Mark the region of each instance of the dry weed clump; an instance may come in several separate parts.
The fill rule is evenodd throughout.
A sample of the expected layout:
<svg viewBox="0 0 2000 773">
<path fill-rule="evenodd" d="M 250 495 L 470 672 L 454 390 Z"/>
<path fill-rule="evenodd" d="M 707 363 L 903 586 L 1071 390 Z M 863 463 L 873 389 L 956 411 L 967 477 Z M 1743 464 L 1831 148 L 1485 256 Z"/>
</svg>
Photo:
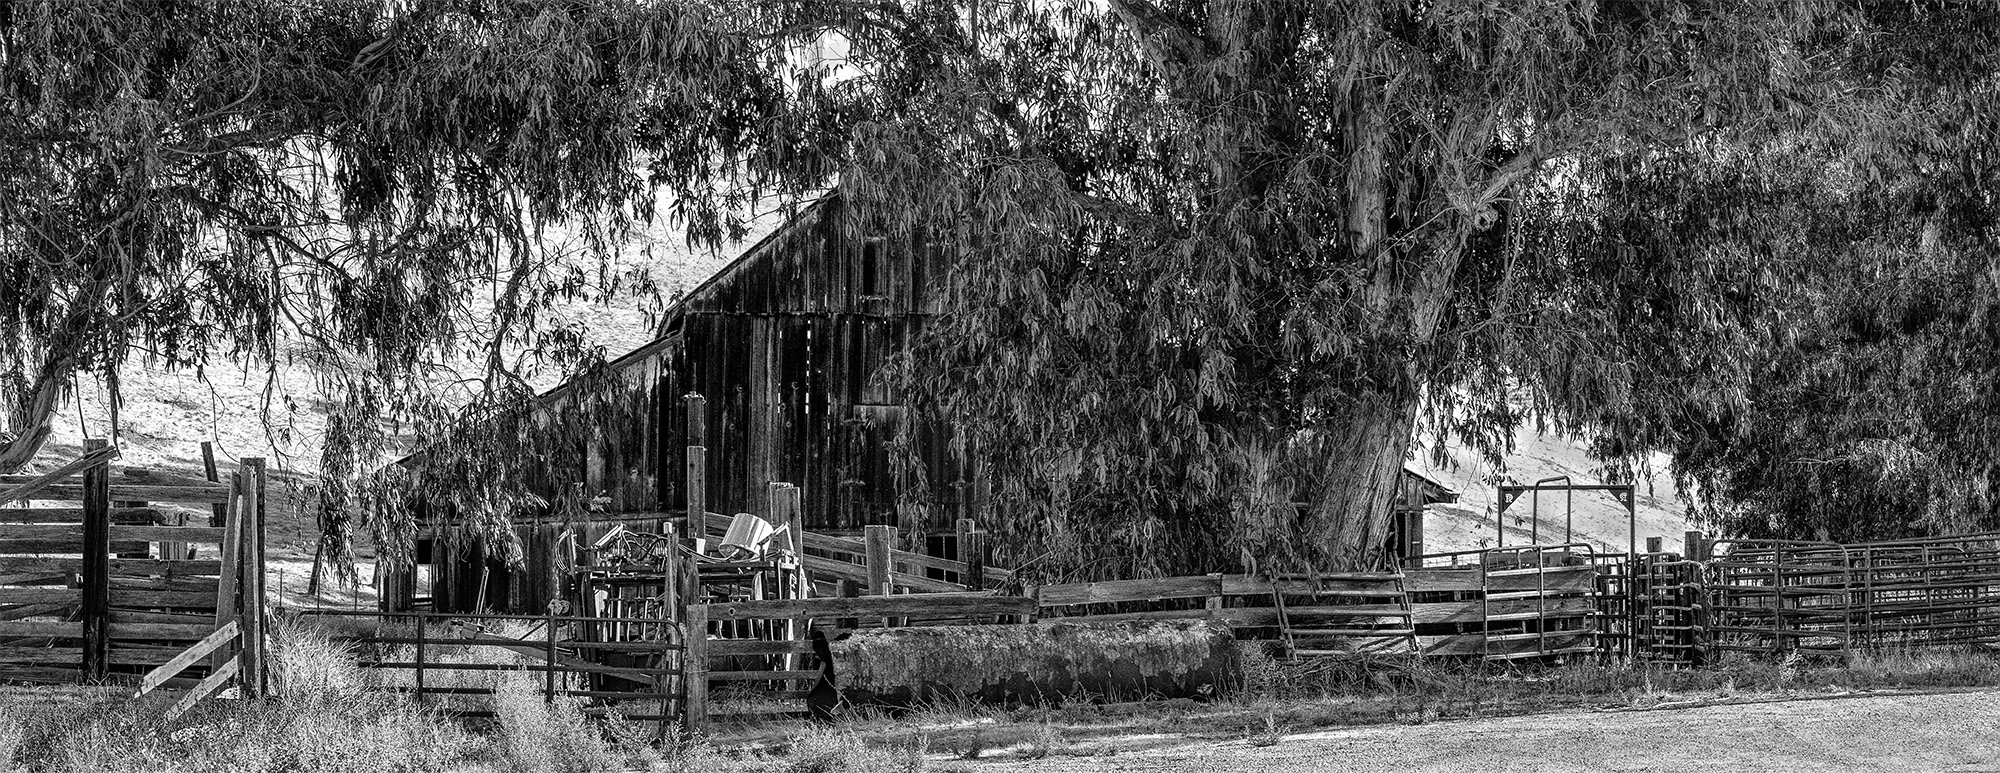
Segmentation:
<svg viewBox="0 0 2000 773">
<path fill-rule="evenodd" d="M 686 770 L 687 755 L 668 760 L 650 748 L 644 733 L 615 719 L 601 728 L 586 720 L 573 703 L 545 704 L 537 680 L 522 672 L 500 672 L 504 687 L 494 701 L 500 717 L 494 737 L 481 737 L 444 713 L 423 707 L 400 694 L 378 688 L 354 663 L 353 653 L 315 625 L 280 619 L 274 626 L 271 655 L 273 698 L 259 701 L 212 701 L 171 724 L 160 721 L 161 703 L 103 696 L 42 710 L 6 708 L 0 718 L 0 771 L 16 769 L 38 773 L 192 772 L 411 773 L 499 769 L 555 773 L 590 773 L 631 769 Z"/>
<path fill-rule="evenodd" d="M 21 745 L 25 720 L 20 710 L 12 707 L 0 706 L 0 773 L 10 773 L 17 769 L 13 762 Z"/>
<path fill-rule="evenodd" d="M 588 773 L 623 769 L 624 765 L 607 741 L 581 712 L 574 701 L 561 699 L 546 702 L 540 686 L 526 671 L 503 674 L 497 683 L 494 701 L 499 726 L 500 746 L 507 768 L 518 773 Z"/>
<path fill-rule="evenodd" d="M 927 749 L 921 740 L 909 746 L 886 746 L 869 743 L 857 734 L 833 732 L 813 732 L 794 738 L 782 772 L 787 773 L 925 773 L 927 769 Z"/>
</svg>

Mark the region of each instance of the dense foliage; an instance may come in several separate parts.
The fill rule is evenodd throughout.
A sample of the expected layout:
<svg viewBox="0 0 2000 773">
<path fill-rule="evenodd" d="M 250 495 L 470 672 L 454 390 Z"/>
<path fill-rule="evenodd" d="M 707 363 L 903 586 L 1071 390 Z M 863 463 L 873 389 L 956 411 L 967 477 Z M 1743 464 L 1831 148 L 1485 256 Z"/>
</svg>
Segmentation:
<svg viewBox="0 0 2000 773">
<path fill-rule="evenodd" d="M 856 214 L 847 227 L 942 255 L 937 315 L 897 374 L 920 422 L 943 422 L 980 470 L 1010 558 L 1062 573 L 1121 575 L 1248 568 L 1347 568 L 1378 561 L 1388 503 L 1414 434 L 1464 439 L 1496 455 L 1526 418 L 1598 431 L 1612 463 L 1665 448 L 1736 530 L 1784 535 L 1833 524 L 1844 536 L 1918 530 L 1991 511 L 1990 167 L 1995 19 L 1982 4 L 1630 0 L 1501 6 L 1473 0 L 1279 0 L 579 2 L 460 0 L 167 3 L 0 4 L 0 368 L 0 470 L 38 448 L 50 414 L 78 373 L 114 374 L 135 353 L 174 367 L 295 356 L 320 368 L 339 404 L 325 467 L 342 479 L 372 469 L 389 418 L 419 422 L 439 443 L 414 475 L 432 503 L 496 528 L 521 507 L 576 507 L 527 494 L 574 489 L 576 437 L 535 429 L 522 374 L 536 362 L 568 371 L 596 361 L 586 340 L 540 316 L 551 301 L 648 289 L 620 272 L 613 247 L 633 217 L 666 216 L 706 244 L 737 234 L 745 205 L 771 195 L 790 202 L 839 183 Z M 333 533 L 369 494 L 334 480 L 325 498 Z M 551 252 L 557 233 L 579 235 L 591 270 Z"/>
<path fill-rule="evenodd" d="M 49 418 L 81 374 L 100 374 L 115 390 L 118 369 L 138 357 L 164 368 L 200 368 L 218 358 L 269 365 L 285 357 L 315 368 L 336 405 L 326 465 L 333 483 L 324 499 L 331 533 L 343 537 L 352 497 L 341 479 L 378 466 L 386 420 L 436 427 L 516 407 L 528 397 L 525 375 L 537 366 L 569 371 L 597 358 L 582 335 L 537 316 L 553 302 L 653 290 L 613 259 L 615 243 L 633 218 L 651 216 L 656 190 L 668 193 L 669 215 L 697 241 L 714 242 L 740 232 L 742 200 L 824 184 L 815 148 L 844 138 L 823 131 L 813 89 L 787 88 L 788 57 L 745 29 L 773 21 L 734 13 L 727 3 L 378 2 L 182 2 L 0 3 L 0 470 L 19 468 L 46 440 Z M 516 453 L 493 459 L 481 501 L 518 501 L 514 473 L 535 463 Z"/>
<path fill-rule="evenodd" d="M 1738 412 L 1695 411 L 1656 420 L 1683 476 L 1699 485 L 1704 513 L 1728 534 L 1856 542 L 2000 527 L 2000 424 L 2000 251 L 1996 251 L 2000 181 L 2000 83 L 1993 64 L 2000 49 L 2000 10 L 1985 6 L 1871 5 L 1866 33 L 1840 39 L 1839 78 L 1853 88 L 1828 112 L 1833 130 L 1779 153 L 1802 184 L 1789 205 L 1815 214 L 1797 234 L 1795 296 L 1770 345 L 1746 352 Z"/>
<path fill-rule="evenodd" d="M 1786 246 L 1816 213 L 1786 197 L 1816 184 L 1769 150 L 1794 141 L 1814 142 L 1848 85 L 1820 62 L 1872 24 L 1839 4 L 1658 2 L 1540 5 L 1505 13 L 1479 2 L 1147 2 L 986 6 L 950 66 L 932 72 L 920 106 L 868 127 L 846 190 L 916 230 L 942 235 L 958 262 L 946 285 L 949 314 L 928 328 L 906 371 L 929 418 L 950 422 L 991 475 L 994 508 L 1018 544 L 1065 570 L 1118 575 L 1234 569 L 1257 563 L 1330 569 L 1378 562 L 1391 497 L 1413 433 L 1424 430 L 1502 452 L 1526 398 L 1549 419 L 1610 429 L 1630 443 L 1607 449 L 1615 459 L 1678 440 L 1671 411 L 1703 403 L 1738 412 L 1753 374 L 1739 355 L 1763 350 L 1803 260 Z"/>
</svg>

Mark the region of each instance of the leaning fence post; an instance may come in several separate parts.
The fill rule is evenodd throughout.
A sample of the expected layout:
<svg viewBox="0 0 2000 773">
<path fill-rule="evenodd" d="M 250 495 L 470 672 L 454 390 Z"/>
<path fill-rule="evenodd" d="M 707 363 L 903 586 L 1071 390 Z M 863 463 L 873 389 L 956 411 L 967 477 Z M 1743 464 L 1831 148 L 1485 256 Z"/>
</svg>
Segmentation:
<svg viewBox="0 0 2000 773">
<path fill-rule="evenodd" d="M 707 663 L 706 639 L 707 633 L 708 607 L 702 603 L 687 606 L 684 622 L 685 628 L 683 675 L 684 700 L 683 704 L 684 722 L 688 733 L 692 736 L 704 735 L 708 728 Z"/>
<path fill-rule="evenodd" d="M 87 681 L 96 682 L 105 679 L 108 663 L 110 600 L 110 523 L 108 481 L 109 464 L 106 462 L 86 469 L 83 482 L 83 588 L 82 595 L 83 667 Z M 109 445 L 107 440 L 98 438 L 85 440 L 85 454 L 95 453 Z"/>
</svg>

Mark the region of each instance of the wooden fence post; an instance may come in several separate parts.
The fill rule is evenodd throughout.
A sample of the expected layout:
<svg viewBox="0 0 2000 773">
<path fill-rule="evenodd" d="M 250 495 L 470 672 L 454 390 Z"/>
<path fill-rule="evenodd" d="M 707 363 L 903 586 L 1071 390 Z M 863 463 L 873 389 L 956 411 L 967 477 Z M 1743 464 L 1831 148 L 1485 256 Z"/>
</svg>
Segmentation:
<svg viewBox="0 0 2000 773">
<path fill-rule="evenodd" d="M 212 443 L 204 440 L 200 445 L 202 454 L 205 477 L 211 482 L 221 482 L 219 475 L 219 470 Z M 210 527 L 222 527 L 227 525 L 228 517 L 227 504 L 211 504 L 211 510 Z"/>
<path fill-rule="evenodd" d="M 428 631 L 428 613 L 420 611 L 415 611 L 417 627 L 417 632 L 415 644 L 415 684 L 416 688 L 415 699 L 420 707 L 424 702 L 427 635 Z"/>
<path fill-rule="evenodd" d="M 976 520 L 969 518 L 961 518 L 956 523 L 957 559 L 968 567 L 961 581 L 970 590 L 976 591 L 984 589 L 983 563 L 984 556 L 983 533 L 978 530 Z"/>
<path fill-rule="evenodd" d="M 868 587 L 865 595 L 890 595 L 893 591 L 892 566 L 893 546 L 896 535 L 896 527 L 884 525 L 869 525 L 864 528 L 866 569 L 868 578 Z"/>
<path fill-rule="evenodd" d="M 105 679 L 108 662 L 110 601 L 110 523 L 108 477 L 109 462 L 88 468 L 84 473 L 82 572 L 83 668 L 87 681 L 96 682 Z M 109 444 L 106 439 L 85 439 L 85 453 L 98 452 Z"/>
<path fill-rule="evenodd" d="M 242 579 L 239 585 L 242 602 L 242 656 L 240 674 L 244 697 L 261 698 L 265 689 L 264 656 L 265 635 L 264 564 L 264 531 L 263 526 L 265 482 L 264 459 L 255 457 L 242 459 L 239 469 L 241 492 L 239 516 L 242 522 L 240 544 L 243 552 L 238 564 Z"/>
<path fill-rule="evenodd" d="M 687 607 L 684 619 L 685 631 L 683 655 L 683 685 L 684 689 L 683 718 L 687 732 L 692 736 L 705 735 L 708 729 L 708 714 L 707 675 L 708 671 L 706 637 L 707 633 L 708 607 L 702 604 L 695 604 Z"/>
<path fill-rule="evenodd" d="M 896 527 L 883 525 L 867 525 L 864 530 L 866 571 L 869 579 L 868 595 L 891 595 L 895 593 L 893 578 L 893 548 L 896 535 Z M 880 623 L 885 627 L 892 627 L 894 620 L 885 616 Z"/>
<path fill-rule="evenodd" d="M 232 474 L 228 499 L 219 525 L 224 528 L 224 539 L 219 551 L 220 567 L 218 579 L 215 625 L 218 629 L 240 618 L 241 560 L 243 553 L 242 476 Z M 221 669 L 226 659 L 240 658 L 241 645 L 244 640 L 239 630 L 237 652 L 218 651 L 210 662 L 211 672 Z"/>
<path fill-rule="evenodd" d="M 690 393 L 683 397 L 686 408 L 687 423 L 685 480 L 684 478 L 686 523 L 684 531 L 692 539 L 701 539 L 707 535 L 706 515 L 706 400 L 701 394 Z"/>
<path fill-rule="evenodd" d="M 556 694 L 557 654 L 557 636 L 556 632 L 557 618 L 554 606 L 550 605 L 546 612 L 545 623 L 545 703 L 553 703 Z"/>
<path fill-rule="evenodd" d="M 686 530 L 691 539 L 703 539 L 707 534 L 706 511 L 706 447 L 691 444 L 686 450 L 686 466 L 684 487 L 686 491 Z"/>
<path fill-rule="evenodd" d="M 1663 538 L 1656 536 L 1646 537 L 1646 552 L 1650 554 L 1657 554 L 1663 552 Z"/>
<path fill-rule="evenodd" d="M 1699 563 L 1686 567 L 1683 583 L 1690 586 L 1687 591 L 1689 628 L 1685 641 L 1688 645 L 1688 660 L 1695 665 L 1705 665 L 1708 661 L 1710 639 L 1708 635 L 1709 614 L 1703 574 L 1706 565 Z M 1684 531 L 1684 555 L 1689 561 L 1704 562 L 1710 559 L 1708 542 L 1703 532 L 1695 530 Z"/>
<path fill-rule="evenodd" d="M 851 579 L 842 579 L 838 581 L 839 593 L 840 598 L 854 598 L 862 595 L 859 583 Z M 855 629 L 859 627 L 859 619 L 854 617 L 843 617 L 836 620 L 836 627 L 840 629 Z"/>
</svg>

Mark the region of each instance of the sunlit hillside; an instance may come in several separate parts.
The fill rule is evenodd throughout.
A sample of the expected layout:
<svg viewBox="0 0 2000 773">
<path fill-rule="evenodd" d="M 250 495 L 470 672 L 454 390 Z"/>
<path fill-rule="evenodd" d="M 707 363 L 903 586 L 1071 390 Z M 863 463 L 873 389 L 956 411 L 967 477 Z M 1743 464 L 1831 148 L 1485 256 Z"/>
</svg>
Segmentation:
<svg viewBox="0 0 2000 773">
<path fill-rule="evenodd" d="M 1448 447 L 1448 464 L 1433 465 L 1425 448 L 1410 465 L 1460 493 L 1457 505 L 1433 505 L 1426 515 L 1425 534 L 1427 553 L 1489 548 L 1501 543 L 1495 523 L 1496 486 L 1503 484 L 1531 484 L 1540 479 L 1566 475 L 1576 484 L 1601 483 L 1592 471 L 1601 465 L 1589 458 L 1581 439 L 1538 434 L 1525 428 L 1515 437 L 1515 451 L 1505 459 L 1505 469 L 1497 469 L 1468 448 Z M 1562 542 L 1567 527 L 1574 536 L 1569 541 L 1586 543 L 1601 552 L 1625 552 L 1630 528 L 1626 508 L 1608 493 L 1578 493 L 1568 497 L 1558 492 L 1545 492 L 1537 503 L 1526 495 L 1506 509 L 1504 545 L 1526 544 L 1538 531 L 1541 543 Z M 1635 539 L 1642 550 L 1647 537 L 1663 537 L 1669 546 L 1678 546 L 1688 526 L 1685 506 L 1668 471 L 1669 458 L 1660 455 L 1653 460 L 1651 474 L 1639 480 Z"/>
</svg>

